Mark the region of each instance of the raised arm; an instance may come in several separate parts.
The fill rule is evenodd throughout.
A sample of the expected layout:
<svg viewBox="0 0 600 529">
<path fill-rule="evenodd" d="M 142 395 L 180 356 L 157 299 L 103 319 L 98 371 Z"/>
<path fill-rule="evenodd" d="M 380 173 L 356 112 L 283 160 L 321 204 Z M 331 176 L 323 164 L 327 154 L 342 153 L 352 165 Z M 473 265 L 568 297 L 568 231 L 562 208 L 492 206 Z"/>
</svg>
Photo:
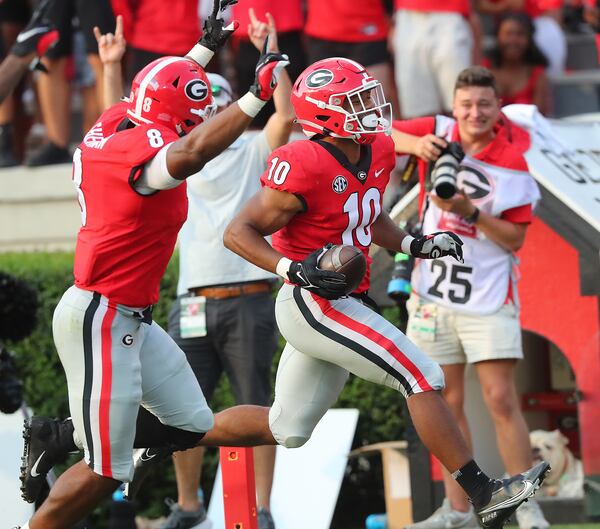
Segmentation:
<svg viewBox="0 0 600 529">
<path fill-rule="evenodd" d="M 292 88 L 291 81 L 286 71 L 283 71 L 273 96 L 275 112 L 269 119 L 264 129 L 269 146 L 273 150 L 288 142 L 295 116 L 294 110 L 290 100 Z M 269 51 L 278 53 L 279 51 L 275 21 L 270 13 L 266 13 L 267 23 L 260 21 L 256 18 L 254 10 L 250 7 L 249 11 L 250 23 L 248 27 L 248 35 L 251 41 L 260 51 L 264 47 L 265 38 L 269 37 Z"/>
<path fill-rule="evenodd" d="M 103 65 L 103 105 L 105 109 L 119 102 L 124 94 L 122 74 L 122 58 L 126 50 L 126 42 L 123 33 L 123 17 L 119 14 L 116 19 L 115 33 L 101 34 L 99 27 L 94 27 L 93 29 L 98 45 L 100 59 Z"/>
<path fill-rule="evenodd" d="M 256 67 L 255 81 L 248 92 L 234 104 L 194 129 L 186 136 L 171 144 L 166 155 L 166 163 L 169 174 L 175 179 L 182 180 L 199 171 L 210 160 L 219 154 L 235 140 L 248 126 L 253 119 L 272 96 L 279 76 L 283 70 L 289 63 L 286 55 L 266 51 L 269 42 L 265 42 L 265 47 Z"/>
</svg>

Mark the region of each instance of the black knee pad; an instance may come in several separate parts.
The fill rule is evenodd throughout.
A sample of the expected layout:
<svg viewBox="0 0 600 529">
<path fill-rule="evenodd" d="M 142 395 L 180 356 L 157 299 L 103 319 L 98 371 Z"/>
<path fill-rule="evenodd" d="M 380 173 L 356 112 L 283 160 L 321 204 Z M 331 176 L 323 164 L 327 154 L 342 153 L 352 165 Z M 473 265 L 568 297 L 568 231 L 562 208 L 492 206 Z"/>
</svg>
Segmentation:
<svg viewBox="0 0 600 529">
<path fill-rule="evenodd" d="M 204 436 L 206 432 L 193 432 L 162 424 L 159 419 L 144 408 L 140 407 L 136 423 L 136 433 L 134 441 L 134 448 L 172 448 L 173 451 L 180 451 L 195 447 Z"/>
</svg>

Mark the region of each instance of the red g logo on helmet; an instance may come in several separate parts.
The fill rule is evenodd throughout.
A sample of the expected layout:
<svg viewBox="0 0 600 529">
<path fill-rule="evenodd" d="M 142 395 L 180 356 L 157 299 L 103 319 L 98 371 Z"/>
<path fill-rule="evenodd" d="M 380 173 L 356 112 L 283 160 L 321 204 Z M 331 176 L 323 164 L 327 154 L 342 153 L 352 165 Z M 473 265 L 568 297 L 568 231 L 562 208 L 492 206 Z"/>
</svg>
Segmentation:
<svg viewBox="0 0 600 529">
<path fill-rule="evenodd" d="M 310 74 L 306 79 L 306 85 L 310 88 L 316 88 L 323 87 L 327 85 L 333 81 L 334 75 L 330 70 L 324 69 L 319 69 Z"/>
<path fill-rule="evenodd" d="M 292 92 L 291 100 L 298 121 L 306 135 L 322 134 L 340 138 L 348 138 L 360 143 L 371 143 L 375 138 L 376 133 L 391 133 L 391 105 L 386 102 L 380 82 L 373 78 L 361 64 L 345 58 L 336 57 L 316 62 L 299 75 Z"/>
<path fill-rule="evenodd" d="M 209 88 L 210 84 L 204 70 L 191 59 L 179 57 L 164 57 L 154 61 L 141 70 L 134 78 L 128 104 L 127 113 L 132 122 L 161 124 L 183 136 L 215 113 L 216 108 Z"/>
</svg>

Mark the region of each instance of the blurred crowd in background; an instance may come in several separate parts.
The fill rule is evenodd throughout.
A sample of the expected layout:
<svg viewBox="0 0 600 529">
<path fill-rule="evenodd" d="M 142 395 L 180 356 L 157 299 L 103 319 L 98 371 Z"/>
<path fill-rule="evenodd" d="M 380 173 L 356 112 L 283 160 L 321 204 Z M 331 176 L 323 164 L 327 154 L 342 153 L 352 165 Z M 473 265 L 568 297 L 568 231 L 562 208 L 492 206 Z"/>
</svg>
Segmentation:
<svg viewBox="0 0 600 529">
<path fill-rule="evenodd" d="M 535 103 L 543 114 L 553 116 L 550 79 L 565 74 L 568 33 L 600 33 L 599 0 L 365 0 L 359 3 L 342 0 L 240 0 L 227 14 L 241 23 L 226 49 L 220 52 L 207 69 L 224 75 L 238 93 L 243 93 L 252 82 L 258 52 L 247 38 L 248 9 L 252 7 L 262 21 L 268 11 L 276 18 L 280 49 L 292 58 L 288 70 L 293 80 L 310 63 L 329 56 L 343 56 L 361 62 L 384 85 L 387 99 L 393 103 L 394 117 L 404 119 L 451 111 L 452 88 L 458 72 L 472 64 L 483 64 L 495 73 L 504 103 Z M 160 55 L 183 55 L 198 41 L 203 21 L 210 12 L 213 0 L 55 0 L 50 18 L 60 30 L 60 42 L 43 58 L 49 74 L 36 72 L 26 77 L 11 97 L 0 106 L 0 168 L 19 165 L 38 166 L 71 162 L 71 144 L 78 142 L 100 114 L 102 107 L 102 68 L 92 27 L 98 26 L 102 33 L 114 32 L 116 15 L 123 15 L 127 52 L 123 67 L 127 86 L 137 71 Z M 36 0 L 0 0 L 1 53 L 8 50 L 31 16 Z M 272 103 L 257 116 L 254 127 L 262 127 L 273 110 Z"/>
</svg>

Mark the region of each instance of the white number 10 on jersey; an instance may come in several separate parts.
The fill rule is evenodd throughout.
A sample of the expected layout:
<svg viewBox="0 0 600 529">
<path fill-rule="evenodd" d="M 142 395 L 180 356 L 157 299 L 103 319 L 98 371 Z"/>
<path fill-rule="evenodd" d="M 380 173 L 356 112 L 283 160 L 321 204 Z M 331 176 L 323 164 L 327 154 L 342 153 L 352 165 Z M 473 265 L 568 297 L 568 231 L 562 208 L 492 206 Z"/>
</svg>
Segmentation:
<svg viewBox="0 0 600 529">
<path fill-rule="evenodd" d="M 363 196 L 359 205 L 359 193 L 355 192 L 350 195 L 344 204 L 343 209 L 344 213 L 348 215 L 348 224 L 342 235 L 342 243 L 348 245 L 354 245 L 369 246 L 372 240 L 371 225 L 377 219 L 381 212 L 381 195 L 378 188 L 369 188 Z"/>
</svg>

